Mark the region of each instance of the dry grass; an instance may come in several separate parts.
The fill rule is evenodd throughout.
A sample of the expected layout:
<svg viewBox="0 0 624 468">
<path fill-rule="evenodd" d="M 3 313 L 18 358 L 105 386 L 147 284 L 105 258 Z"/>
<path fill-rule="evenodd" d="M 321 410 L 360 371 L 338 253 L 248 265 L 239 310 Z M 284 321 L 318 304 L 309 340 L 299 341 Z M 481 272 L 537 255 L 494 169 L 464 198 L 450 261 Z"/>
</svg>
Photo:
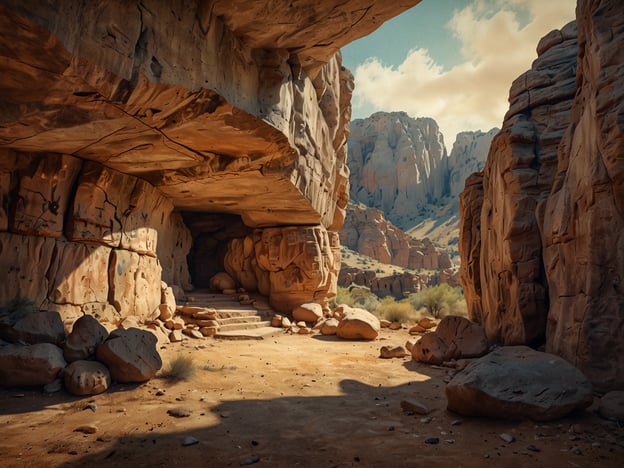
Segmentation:
<svg viewBox="0 0 624 468">
<path fill-rule="evenodd" d="M 191 356 L 178 355 L 170 361 L 169 366 L 161 375 L 164 379 L 175 381 L 187 381 L 192 379 L 196 373 L 196 366 Z"/>
</svg>

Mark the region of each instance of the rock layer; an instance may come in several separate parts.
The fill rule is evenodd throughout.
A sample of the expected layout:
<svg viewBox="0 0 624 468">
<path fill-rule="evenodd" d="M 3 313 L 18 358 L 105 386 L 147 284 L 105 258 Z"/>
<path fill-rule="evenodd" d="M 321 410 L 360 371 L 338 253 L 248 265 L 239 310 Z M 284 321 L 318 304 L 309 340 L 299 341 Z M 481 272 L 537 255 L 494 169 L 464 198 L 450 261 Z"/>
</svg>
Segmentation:
<svg viewBox="0 0 624 468">
<path fill-rule="evenodd" d="M 624 275 L 624 170 L 622 159 L 624 132 L 617 116 L 622 114 L 624 81 L 621 71 L 624 62 L 622 5 L 614 0 L 580 0 L 577 9 L 577 22 L 550 33 L 541 40 L 537 49 L 539 55 L 532 68 L 515 81 L 510 92 L 510 108 L 500 133 L 494 140 L 481 180 L 473 178 L 462 195 L 463 219 L 460 246 L 463 279 L 471 317 L 483 323 L 490 342 L 545 344 L 548 351 L 564 357 L 582 370 L 600 391 L 621 388 L 624 383 L 624 350 L 622 340 L 624 297 L 621 280 Z"/>
</svg>

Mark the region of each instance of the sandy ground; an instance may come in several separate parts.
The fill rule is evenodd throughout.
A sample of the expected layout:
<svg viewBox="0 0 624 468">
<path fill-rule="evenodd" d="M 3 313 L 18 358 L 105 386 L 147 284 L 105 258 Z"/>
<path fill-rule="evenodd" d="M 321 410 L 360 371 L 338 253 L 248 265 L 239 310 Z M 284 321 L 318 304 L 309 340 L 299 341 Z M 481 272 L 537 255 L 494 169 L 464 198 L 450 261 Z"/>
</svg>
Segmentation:
<svg viewBox="0 0 624 468">
<path fill-rule="evenodd" d="M 624 429 L 597 416 L 594 408 L 552 423 L 512 422 L 463 417 L 447 412 L 444 390 L 446 370 L 415 363 L 410 358 L 386 360 L 378 358 L 381 345 L 406 343 L 407 331 L 385 331 L 375 342 L 349 342 L 315 336 L 282 335 L 260 341 L 219 341 L 211 339 L 169 345 L 161 351 L 165 365 L 179 353 L 192 354 L 199 370 L 193 380 L 173 383 L 159 377 L 139 386 L 115 385 L 105 394 L 80 399 L 61 392 L 50 394 L 16 389 L 0 390 L 0 467 L 80 466 L 152 467 L 188 466 L 223 467 L 249 464 L 271 467 L 502 467 L 592 467 L 624 467 Z M 428 405 L 432 412 L 428 416 L 404 414 L 399 403 L 413 397 Z M 190 411 L 190 416 L 179 418 L 167 414 L 173 407 Z M 508 444 L 498 436 L 503 432 L 514 436 L 516 440 Z M 199 442 L 193 445 L 182 446 L 189 435 Z M 425 439 L 439 437 L 439 444 L 426 444 Z M 88 426 L 86 434 L 75 430 L 82 426 Z"/>
</svg>

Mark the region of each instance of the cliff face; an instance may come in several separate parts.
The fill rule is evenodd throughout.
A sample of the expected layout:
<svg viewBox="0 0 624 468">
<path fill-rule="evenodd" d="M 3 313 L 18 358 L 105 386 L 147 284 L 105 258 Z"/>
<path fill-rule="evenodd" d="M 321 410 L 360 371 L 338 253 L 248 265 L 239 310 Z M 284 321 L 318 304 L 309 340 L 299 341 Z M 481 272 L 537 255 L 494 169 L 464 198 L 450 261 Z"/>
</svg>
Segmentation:
<svg viewBox="0 0 624 468">
<path fill-rule="evenodd" d="M 413 119 L 403 112 L 386 113 L 379 112 L 366 119 L 356 120 L 351 123 L 351 133 L 349 141 L 348 165 L 351 172 L 351 198 L 355 201 L 383 211 L 388 219 L 400 227 L 409 227 L 409 221 L 418 211 L 418 206 L 433 202 L 448 192 L 448 159 L 442 136 L 434 120 L 427 118 Z"/>
<path fill-rule="evenodd" d="M 352 0 L 335 5 L 324 2 L 259 2 L 195 0 L 180 2 L 145 1 L 59 2 L 1 0 L 0 5 L 0 183 L 0 230 L 5 238 L 4 251 L 21 252 L 20 242 L 42 244 L 30 259 L 17 254 L 0 258 L 1 277 L 18 288 L 0 290 L 0 303 L 22 294 L 37 298 L 42 308 L 46 301 L 79 305 L 74 299 L 61 299 L 44 283 L 27 285 L 19 271 L 30 271 L 35 263 L 49 282 L 64 284 L 79 268 L 55 268 L 55 260 L 64 255 L 51 243 L 72 242 L 121 251 L 81 256 L 95 260 L 90 271 L 113 282 L 114 258 L 127 251 L 150 257 L 163 271 L 149 276 L 150 281 L 162 278 L 187 288 L 189 276 L 161 254 L 161 244 L 172 243 L 182 257 L 190 247 L 186 240 L 211 243 L 201 221 L 201 213 L 236 215 L 250 228 L 314 226 L 326 234 L 295 236 L 303 252 L 323 251 L 343 222 L 348 195 L 346 152 L 353 80 L 336 53 L 341 46 L 376 29 L 384 21 L 418 2 L 410 0 L 383 5 L 379 2 Z M 288 281 L 297 292 L 297 299 L 330 293 L 337 276 L 327 261 L 317 283 L 299 281 L 291 268 Z M 158 225 L 146 248 L 131 240 Z M 118 303 L 111 293 L 101 290 L 96 303 L 107 305 Z M 194 212 L 192 233 L 177 212 Z M 223 246 L 218 257 L 203 259 L 208 262 L 223 262 Z M 312 237 L 319 242 L 313 250 L 305 249 Z M 278 282 L 274 293 L 281 298 L 282 283 Z M 208 249 L 193 245 L 192 253 Z M 131 275 L 142 277 L 141 267 Z M 218 239 L 225 246 L 231 239 Z"/>
<path fill-rule="evenodd" d="M 620 280 L 624 275 L 624 165 L 623 160 L 624 132 L 617 116 L 623 114 L 622 93 L 624 82 L 621 71 L 624 61 L 622 4 L 614 0 L 579 0 L 577 21 L 544 37 L 538 46 L 538 58 L 531 69 L 515 81 L 510 92 L 510 108 L 500 133 L 494 139 L 482 177 L 473 176 L 462 195 L 462 225 L 460 245 L 462 276 L 471 316 L 484 324 L 490 341 L 508 344 L 545 342 L 547 350 L 563 356 L 582 370 L 600 391 L 624 386 L 624 352 L 622 340 L 624 295 Z"/>
<path fill-rule="evenodd" d="M 469 131 L 458 133 L 454 143 L 448 160 L 449 180 L 449 195 L 457 198 L 464 189 L 466 179 L 473 173 L 481 171 L 485 165 L 491 142 L 500 129 L 494 128 L 487 132 L 477 131 Z"/>
<path fill-rule="evenodd" d="M 349 203 L 345 222 L 339 234 L 341 244 L 351 249 L 381 262 L 411 269 L 447 269 L 453 266 L 448 253 L 439 251 L 429 239 L 419 240 L 413 238 L 386 220 L 383 213 L 379 210 L 352 203 Z"/>
</svg>

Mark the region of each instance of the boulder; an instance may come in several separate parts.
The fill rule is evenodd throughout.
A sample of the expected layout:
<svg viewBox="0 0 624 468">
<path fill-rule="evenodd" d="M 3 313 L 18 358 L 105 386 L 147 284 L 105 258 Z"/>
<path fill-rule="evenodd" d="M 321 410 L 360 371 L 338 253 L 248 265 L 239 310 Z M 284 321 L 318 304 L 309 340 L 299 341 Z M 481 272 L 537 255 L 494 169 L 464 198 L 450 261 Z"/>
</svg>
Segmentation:
<svg viewBox="0 0 624 468">
<path fill-rule="evenodd" d="M 577 409 L 587 408 L 593 401 L 592 385 L 582 373 L 562 358 L 551 354 L 539 352 L 524 346 L 512 346 L 499 348 L 470 364 L 463 370 L 457 373 L 446 387 L 447 409 L 466 416 L 482 416 L 506 419 L 518 419 L 529 418 L 536 421 L 546 421 L 560 418 Z"/>
<path fill-rule="evenodd" d="M 620 422 L 624 422 L 624 391 L 616 390 L 607 393 L 601 398 L 598 410 L 599 414 L 604 418 Z"/>
<path fill-rule="evenodd" d="M 347 310 L 340 321 L 336 331 L 336 336 L 345 339 L 362 339 L 373 340 L 377 338 L 380 330 L 380 324 L 379 319 L 369 312 L 363 309 L 357 308 L 351 308 Z"/>
<path fill-rule="evenodd" d="M 224 272 L 219 272 L 213 276 L 210 280 L 210 288 L 213 289 L 222 291 L 236 289 L 236 283 L 234 279 L 228 273 Z"/>
<path fill-rule="evenodd" d="M 108 331 L 93 316 L 85 315 L 74 323 L 71 333 L 68 335 L 63 347 L 65 359 L 70 362 L 86 359 L 94 355 L 97 347 L 107 339 L 108 335 Z"/>
<path fill-rule="evenodd" d="M 479 357 L 485 354 L 488 349 L 488 341 L 483 327 L 482 326 L 463 317 L 457 316 L 445 316 L 438 325 L 435 332 L 445 343 L 449 347 L 445 360 L 452 359 Z"/>
<path fill-rule="evenodd" d="M 150 332 L 133 328 L 126 330 L 116 330 L 111 333 L 106 341 L 97 347 L 96 357 L 109 368 L 112 378 L 119 382 L 143 382 L 151 379 L 162 366 L 162 361 L 156 348 L 157 338 Z"/>
<path fill-rule="evenodd" d="M 323 317 L 323 313 L 322 306 L 316 303 L 304 303 L 299 306 L 294 308 L 292 312 L 293 317 L 295 321 L 300 321 L 316 323 L 317 321 Z"/>
<path fill-rule="evenodd" d="M 0 386 L 6 387 L 21 386 L 38 386 L 52 383 L 67 364 L 64 358 L 62 349 L 51 343 L 39 343 L 41 344 L 27 345 L 11 344 L 0 347 Z"/>
<path fill-rule="evenodd" d="M 413 359 L 420 362 L 436 365 L 442 364 L 446 359 L 448 351 L 448 347 L 443 339 L 435 333 L 430 332 L 424 334 L 419 341 L 413 344 L 411 351 Z"/>
<path fill-rule="evenodd" d="M 80 396 L 85 395 L 93 395 L 102 393 L 108 389 L 111 383 L 111 377 L 108 368 L 102 363 L 95 361 L 78 360 L 69 364 L 65 369 L 63 373 L 64 384 L 67 391 L 72 394 Z"/>
<path fill-rule="evenodd" d="M 325 320 L 322 325 L 320 330 L 322 335 L 336 335 L 337 327 L 338 329 L 339 322 L 337 319 L 333 318 L 328 318 L 330 319 Z"/>
<path fill-rule="evenodd" d="M 405 348 L 401 346 L 382 346 L 380 350 L 380 358 L 402 358 L 407 354 Z"/>
<path fill-rule="evenodd" d="M 65 331 L 62 319 L 59 313 L 55 311 L 34 311 L 32 312 L 23 314 L 8 330 L 5 327 L 5 334 L 7 341 L 32 344 L 43 343 L 50 343 L 60 345 L 65 339 Z"/>
</svg>

